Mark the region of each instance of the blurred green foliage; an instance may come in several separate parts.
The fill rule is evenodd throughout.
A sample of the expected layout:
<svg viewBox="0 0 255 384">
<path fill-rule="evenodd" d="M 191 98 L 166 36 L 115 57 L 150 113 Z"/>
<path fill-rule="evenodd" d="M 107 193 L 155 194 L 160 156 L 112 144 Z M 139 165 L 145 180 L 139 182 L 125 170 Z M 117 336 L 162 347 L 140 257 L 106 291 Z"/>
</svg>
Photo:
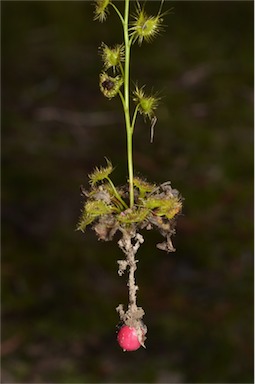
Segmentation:
<svg viewBox="0 0 255 384">
<path fill-rule="evenodd" d="M 88 184 L 87 174 L 104 162 L 104 156 L 110 158 L 116 168 L 113 177 L 116 184 L 126 182 L 125 130 L 119 100 L 108 101 L 99 93 L 98 76 L 101 66 L 98 48 L 102 41 L 108 44 L 121 43 L 121 30 L 113 11 L 104 25 L 93 22 L 93 6 L 88 2 L 3 1 L 2 6 L 2 189 L 2 383 L 84 383 L 99 382 L 210 383 L 235 382 L 252 383 L 253 379 L 253 144 L 253 2 L 167 2 L 165 8 L 174 6 L 174 11 L 166 18 L 167 30 L 151 45 L 133 46 L 131 78 L 162 92 L 162 102 L 159 108 L 154 143 L 150 145 L 149 128 L 140 118 L 135 133 L 134 157 L 136 172 L 157 183 L 170 180 L 185 198 L 183 215 L 179 221 L 174 242 L 176 253 L 168 255 L 154 247 L 160 236 L 153 232 L 145 233 L 145 242 L 139 251 L 139 265 L 137 276 L 139 287 L 138 304 L 145 308 L 148 331 L 147 349 L 124 354 L 116 344 L 115 326 L 118 322 L 115 306 L 127 300 L 126 280 L 117 276 L 117 261 L 122 255 L 115 242 L 101 244 L 90 230 L 83 235 L 75 230 L 81 207 L 78 186 Z M 157 12 L 159 2 L 146 2 L 146 9 Z"/>
</svg>

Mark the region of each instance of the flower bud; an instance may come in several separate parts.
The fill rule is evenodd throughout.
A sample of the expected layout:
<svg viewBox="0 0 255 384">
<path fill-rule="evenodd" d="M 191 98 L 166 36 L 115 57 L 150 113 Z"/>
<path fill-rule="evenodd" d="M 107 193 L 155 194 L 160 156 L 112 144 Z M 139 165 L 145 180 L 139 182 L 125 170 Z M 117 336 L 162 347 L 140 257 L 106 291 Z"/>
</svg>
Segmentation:
<svg viewBox="0 0 255 384">
<path fill-rule="evenodd" d="M 107 7 L 110 3 L 110 0 L 96 0 L 95 3 L 96 3 L 95 8 L 94 15 L 95 13 L 94 20 L 98 20 L 101 22 L 105 21 L 105 20 L 107 17 L 107 15 L 109 12 L 107 8 Z"/>
<path fill-rule="evenodd" d="M 147 96 L 144 92 L 143 87 L 139 89 L 136 85 L 136 89 L 133 93 L 134 95 L 133 100 L 138 106 L 138 111 L 146 117 L 147 116 L 148 116 L 150 120 L 155 116 L 154 112 L 158 106 L 159 98 L 155 97 L 155 95 L 153 95 Z"/>
<path fill-rule="evenodd" d="M 137 9 L 136 14 L 132 17 L 134 17 L 134 21 L 131 24 L 131 29 L 130 27 L 131 35 L 132 37 L 133 35 L 133 39 L 134 43 L 137 39 L 140 46 L 143 42 L 143 38 L 146 42 L 149 42 L 158 35 L 161 30 L 162 32 L 162 24 L 163 20 L 162 16 L 164 16 L 159 12 L 157 16 L 148 16 L 144 10 L 140 8 L 140 4 Z"/>
<path fill-rule="evenodd" d="M 103 72 L 100 74 L 100 78 L 99 83 L 101 92 L 105 95 L 104 96 L 110 99 L 114 97 L 118 92 L 120 88 L 123 83 L 123 80 L 121 76 L 112 77 L 107 74 L 108 73 Z"/>
<path fill-rule="evenodd" d="M 124 46 L 119 44 L 116 45 L 112 48 L 108 47 L 106 44 L 102 43 L 100 50 L 104 64 L 104 69 L 107 70 L 112 67 L 113 67 L 114 73 L 116 68 L 116 67 L 120 65 L 121 61 L 124 61 L 125 54 L 124 53 Z"/>
</svg>

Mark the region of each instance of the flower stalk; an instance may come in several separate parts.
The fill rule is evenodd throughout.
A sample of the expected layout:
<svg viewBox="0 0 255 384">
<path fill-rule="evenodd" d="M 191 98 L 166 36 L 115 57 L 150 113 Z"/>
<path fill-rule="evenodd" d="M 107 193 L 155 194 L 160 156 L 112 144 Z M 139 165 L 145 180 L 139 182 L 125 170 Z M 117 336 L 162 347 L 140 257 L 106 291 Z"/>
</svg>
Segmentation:
<svg viewBox="0 0 255 384">
<path fill-rule="evenodd" d="M 130 54 L 131 42 L 129 38 L 128 30 L 129 24 L 129 0 L 125 0 L 125 11 L 123 28 L 124 30 L 125 57 L 124 83 L 124 99 L 125 103 L 124 110 L 126 127 L 127 141 L 127 154 L 128 162 L 129 184 L 129 188 L 130 208 L 132 208 L 134 204 L 134 200 L 133 171 L 133 123 L 131 127 L 130 115 L 130 111 L 129 100 L 130 96 L 129 89 L 130 64 Z"/>
</svg>

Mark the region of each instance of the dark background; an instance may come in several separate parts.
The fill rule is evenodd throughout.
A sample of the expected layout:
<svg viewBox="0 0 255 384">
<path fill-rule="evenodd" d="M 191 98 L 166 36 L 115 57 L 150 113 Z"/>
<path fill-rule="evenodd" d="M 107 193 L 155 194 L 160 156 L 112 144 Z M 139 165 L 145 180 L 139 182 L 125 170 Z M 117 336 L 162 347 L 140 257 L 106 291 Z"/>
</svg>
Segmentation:
<svg viewBox="0 0 255 384">
<path fill-rule="evenodd" d="M 96 166 L 104 165 L 106 155 L 116 167 L 113 176 L 115 184 L 124 184 L 127 178 L 124 123 L 119 100 L 107 101 L 98 89 L 98 76 L 101 66 L 98 48 L 102 41 L 109 44 L 120 43 L 122 38 L 120 26 L 113 10 L 105 23 L 94 22 L 91 2 L 33 1 L 5 2 L 1 3 L 2 13 L 2 312 L 2 383 L 51 383 L 131 382 L 170 383 L 253 383 L 253 3 L 237 1 L 219 2 L 166 2 L 164 9 L 174 7 L 174 11 L 165 18 L 166 31 L 151 44 L 133 47 L 131 76 L 133 80 L 161 92 L 162 100 L 159 108 L 154 144 L 149 143 L 149 127 L 139 117 L 134 137 L 135 171 L 158 183 L 168 180 L 185 197 L 183 215 L 178 222 L 177 233 L 174 239 L 176 253 L 166 254 L 155 247 L 161 236 L 155 232 L 144 233 L 145 241 L 138 253 L 139 265 L 137 276 L 139 287 L 138 303 L 146 310 L 145 321 L 148 327 L 147 348 L 124 354 L 116 342 L 115 325 L 119 322 L 115 308 L 120 303 L 127 303 L 126 278 L 117 275 L 117 261 L 122 255 L 115 242 L 99 243 L 90 229 L 85 235 L 75 230 L 81 208 L 80 185 L 88 186 L 87 174 Z M 160 2 L 146 3 L 147 10 L 157 12 Z"/>
</svg>

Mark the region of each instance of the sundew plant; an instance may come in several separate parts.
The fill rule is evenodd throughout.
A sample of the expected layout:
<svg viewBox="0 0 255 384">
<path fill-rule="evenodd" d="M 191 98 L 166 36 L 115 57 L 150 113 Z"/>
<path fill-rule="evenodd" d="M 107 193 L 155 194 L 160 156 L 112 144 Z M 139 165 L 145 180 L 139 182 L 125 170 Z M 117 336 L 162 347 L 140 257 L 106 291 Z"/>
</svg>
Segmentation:
<svg viewBox="0 0 255 384">
<path fill-rule="evenodd" d="M 141 346 L 145 347 L 147 328 L 142 320 L 144 313 L 143 308 L 137 306 L 137 294 L 138 286 L 135 280 L 135 272 L 137 268 L 136 254 L 144 239 L 140 232 L 144 229 L 148 230 L 157 229 L 165 240 L 157 245 L 158 248 L 167 252 L 171 252 L 175 250 L 170 239 L 175 232 L 176 219 L 182 208 L 182 199 L 178 191 L 172 188 L 169 180 L 159 185 L 147 181 L 145 177 L 138 177 L 134 175 L 133 152 L 132 148 L 136 122 L 139 115 L 143 116 L 145 121 L 150 124 L 152 143 L 154 128 L 157 120 L 156 112 L 159 101 L 157 94 L 148 93 L 145 85 L 139 86 L 137 80 L 132 79 L 133 89 L 131 89 L 130 72 L 130 58 L 133 45 L 152 42 L 164 29 L 164 17 L 168 12 L 161 13 L 163 2 L 159 3 L 158 13 L 154 15 L 149 15 L 140 3 L 125 0 L 123 12 L 118 7 L 119 2 L 108 0 L 96 0 L 95 4 L 94 19 L 103 23 L 109 15 L 111 10 L 117 13 L 123 29 L 123 41 L 111 47 L 103 41 L 99 49 L 103 64 L 99 78 L 99 86 L 102 93 L 109 100 L 115 97 L 119 97 L 124 115 L 127 144 L 126 150 L 128 175 L 126 184 L 120 186 L 114 185 L 112 179 L 113 165 L 106 157 L 106 164 L 97 168 L 88 176 L 90 185 L 87 190 L 81 189 L 85 200 L 78 226 L 83 233 L 87 227 L 91 225 L 99 240 L 108 241 L 112 240 L 117 231 L 120 235 L 118 244 L 124 255 L 124 259 L 118 261 L 118 272 L 120 276 L 128 271 L 128 283 L 129 303 L 127 309 L 121 304 L 116 308 L 121 320 L 117 338 L 122 350 L 132 351 L 136 350 Z"/>
</svg>

